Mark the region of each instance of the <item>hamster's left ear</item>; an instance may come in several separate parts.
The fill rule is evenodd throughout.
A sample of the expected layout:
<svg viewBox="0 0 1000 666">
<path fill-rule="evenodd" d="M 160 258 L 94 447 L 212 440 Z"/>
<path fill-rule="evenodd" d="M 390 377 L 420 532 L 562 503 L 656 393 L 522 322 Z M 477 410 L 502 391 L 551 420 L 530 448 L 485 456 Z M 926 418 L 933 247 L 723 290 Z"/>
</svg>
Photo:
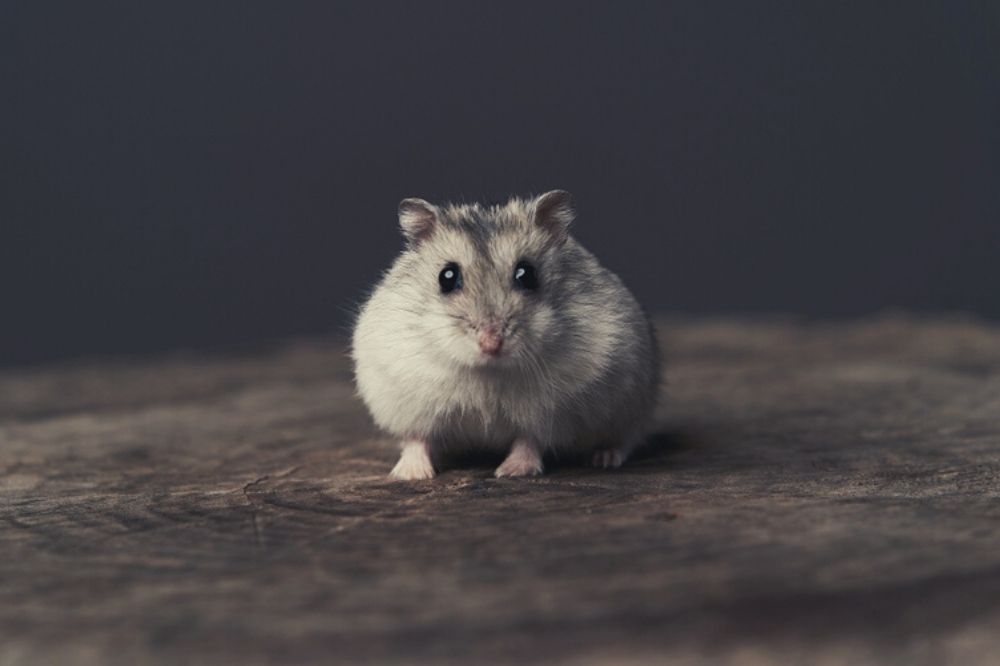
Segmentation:
<svg viewBox="0 0 1000 666">
<path fill-rule="evenodd" d="M 438 223 L 438 209 L 427 201 L 417 198 L 408 198 L 401 201 L 398 208 L 399 224 L 404 235 L 410 245 L 415 246 L 432 235 Z"/>
<path fill-rule="evenodd" d="M 569 192 L 562 190 L 553 190 L 543 194 L 536 199 L 535 206 L 534 220 L 537 225 L 550 233 L 557 244 L 564 242 L 568 235 L 568 228 L 576 216 L 572 206 L 572 198 Z"/>
</svg>

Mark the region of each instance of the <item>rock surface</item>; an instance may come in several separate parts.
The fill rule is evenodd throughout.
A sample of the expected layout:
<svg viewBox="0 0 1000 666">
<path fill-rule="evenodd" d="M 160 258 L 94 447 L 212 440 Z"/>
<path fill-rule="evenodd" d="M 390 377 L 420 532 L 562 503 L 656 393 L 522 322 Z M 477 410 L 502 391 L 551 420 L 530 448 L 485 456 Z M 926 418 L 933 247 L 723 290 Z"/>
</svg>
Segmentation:
<svg viewBox="0 0 1000 666">
<path fill-rule="evenodd" d="M 271 350 L 225 355 L 184 355 L 11 370 L 0 373 L 0 664 L 411 663 L 415 664 L 906 663 L 995 663 L 1000 657 L 1000 330 L 968 319 L 920 319 L 900 315 L 837 323 L 802 323 L 793 319 L 665 320 L 659 330 L 668 362 L 657 431 L 643 456 L 615 472 L 558 465 L 544 478 L 494 480 L 489 460 L 445 472 L 431 482 L 393 483 L 385 478 L 396 456 L 394 443 L 376 433 L 352 391 L 349 363 L 335 341 L 296 341 Z"/>
</svg>

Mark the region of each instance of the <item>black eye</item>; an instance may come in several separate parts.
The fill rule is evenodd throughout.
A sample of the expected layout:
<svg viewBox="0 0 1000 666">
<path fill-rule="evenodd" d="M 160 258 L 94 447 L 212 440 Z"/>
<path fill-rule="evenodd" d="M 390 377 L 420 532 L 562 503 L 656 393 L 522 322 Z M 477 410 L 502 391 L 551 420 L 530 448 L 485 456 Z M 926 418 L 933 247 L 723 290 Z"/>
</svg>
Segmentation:
<svg viewBox="0 0 1000 666">
<path fill-rule="evenodd" d="M 460 269 L 458 265 L 454 263 L 448 263 L 441 271 L 439 275 L 439 282 L 441 293 L 446 294 L 462 287 L 462 281 Z"/>
<path fill-rule="evenodd" d="M 535 269 L 533 265 L 525 261 L 521 261 L 516 264 L 514 275 L 514 283 L 519 289 L 528 290 L 534 290 L 538 288 L 538 281 Z"/>
</svg>

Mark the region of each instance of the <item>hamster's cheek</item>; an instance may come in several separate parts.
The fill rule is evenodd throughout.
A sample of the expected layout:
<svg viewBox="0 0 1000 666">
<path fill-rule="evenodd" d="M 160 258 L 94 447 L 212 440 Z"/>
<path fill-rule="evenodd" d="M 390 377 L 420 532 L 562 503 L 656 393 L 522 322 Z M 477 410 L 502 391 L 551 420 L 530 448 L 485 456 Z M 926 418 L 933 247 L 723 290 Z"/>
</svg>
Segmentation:
<svg viewBox="0 0 1000 666">
<path fill-rule="evenodd" d="M 541 305 L 532 309 L 525 323 L 531 337 L 537 340 L 545 340 L 554 328 L 556 318 L 554 309 L 550 306 L 546 305 Z"/>
<path fill-rule="evenodd" d="M 457 327 L 451 326 L 444 326 L 435 331 L 435 345 L 439 352 L 447 357 L 453 362 L 463 365 L 475 365 L 479 360 L 480 353 L 474 339 L 469 335 Z"/>
</svg>

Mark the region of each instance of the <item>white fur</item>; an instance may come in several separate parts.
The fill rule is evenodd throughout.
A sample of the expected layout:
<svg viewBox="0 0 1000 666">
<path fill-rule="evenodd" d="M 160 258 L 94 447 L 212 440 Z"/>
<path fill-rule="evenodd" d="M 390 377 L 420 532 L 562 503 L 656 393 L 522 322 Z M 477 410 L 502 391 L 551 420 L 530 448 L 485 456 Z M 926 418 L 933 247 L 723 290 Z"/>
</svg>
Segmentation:
<svg viewBox="0 0 1000 666">
<path fill-rule="evenodd" d="M 401 457 L 390 473 L 391 477 L 400 480 L 418 480 L 434 478 L 435 473 L 430 457 L 428 447 L 426 442 L 415 440 L 401 442 Z"/>
<path fill-rule="evenodd" d="M 655 403 L 658 383 L 657 353 L 649 322 L 625 285 L 564 231 L 571 218 L 567 199 L 550 206 L 553 218 L 542 221 L 535 218 L 535 200 L 512 199 L 507 205 L 488 208 L 476 205 L 433 208 L 437 218 L 430 231 L 413 241 L 396 261 L 362 309 L 355 327 L 352 349 L 358 390 L 378 426 L 403 439 L 426 442 L 427 464 L 419 466 L 424 474 L 437 454 L 449 449 L 482 448 L 511 453 L 496 475 L 521 475 L 541 472 L 541 453 L 555 451 L 591 455 L 599 446 L 616 452 L 599 466 L 619 466 L 642 439 Z M 516 262 L 526 259 L 536 266 L 542 287 L 536 292 L 526 293 L 513 288 L 511 275 Z M 501 327 L 505 336 L 500 358 L 484 356 L 477 344 L 477 331 L 487 324 Z M 464 282 L 462 289 L 447 295 L 440 294 L 437 274 L 449 261 L 460 265 Z M 532 444 L 510 450 L 515 440 Z M 411 453 L 406 446 L 398 468 Z M 415 462 L 406 461 L 407 475 Z M 537 461 L 528 458 L 533 449 Z"/>
</svg>

